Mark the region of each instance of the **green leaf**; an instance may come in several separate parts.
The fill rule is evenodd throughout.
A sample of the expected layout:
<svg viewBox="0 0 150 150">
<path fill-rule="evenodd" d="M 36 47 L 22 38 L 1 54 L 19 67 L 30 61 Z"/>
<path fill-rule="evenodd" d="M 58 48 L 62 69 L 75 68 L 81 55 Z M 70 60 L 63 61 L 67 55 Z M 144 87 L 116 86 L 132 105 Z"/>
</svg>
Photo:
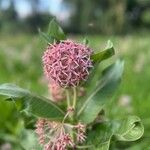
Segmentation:
<svg viewBox="0 0 150 150">
<path fill-rule="evenodd" d="M 8 96 L 8 98 L 12 97 L 13 98 L 21 98 L 29 94 L 30 92 L 27 90 L 20 88 L 13 84 L 5 83 L 7 84 L 4 84 L 0 85 L 0 95 L 4 96 Z"/>
<path fill-rule="evenodd" d="M 86 45 L 90 44 L 89 43 L 89 40 L 86 38 L 83 39 L 83 44 Z"/>
<path fill-rule="evenodd" d="M 13 143 L 17 143 L 17 139 L 14 134 L 9 134 L 5 132 L 3 134 L 2 130 L 0 134 L 0 139 L 1 141 L 5 141 Z"/>
<path fill-rule="evenodd" d="M 36 116 L 41 117 L 48 118 L 52 120 L 62 120 L 64 116 L 64 112 L 60 109 L 58 105 L 51 101 L 43 97 L 33 94 L 27 90 L 23 89 L 12 84 L 3 84 L 1 85 L 0 86 L 0 95 L 5 96 L 6 96 L 7 100 L 8 98 L 15 101 L 18 100 L 22 100 L 25 105 L 25 107 L 26 111 Z"/>
<path fill-rule="evenodd" d="M 92 58 L 93 62 L 97 63 L 95 62 L 99 62 L 98 63 L 104 60 L 109 58 L 115 54 L 115 51 L 113 47 L 113 43 L 110 41 L 108 41 L 107 44 L 106 48 L 104 49 L 106 50 L 100 51 L 99 51 L 91 56 L 91 60 Z"/>
<path fill-rule="evenodd" d="M 40 30 L 38 30 L 41 37 L 48 43 L 53 43 L 54 42 L 54 38 L 43 32 L 39 29 Z"/>
<path fill-rule="evenodd" d="M 25 150 L 42 150 L 42 148 L 40 144 L 38 144 L 38 138 L 34 131 L 30 130 L 23 130 L 21 136 L 19 137 L 20 141 L 19 139 L 20 144 L 24 149 Z"/>
<path fill-rule="evenodd" d="M 100 81 L 99 80 L 93 89 L 93 91 L 85 101 L 84 100 L 82 106 L 81 104 L 77 111 L 78 112 L 77 114 L 79 118 L 79 120 L 87 124 L 92 122 L 97 116 L 103 107 L 103 106 L 106 102 L 112 95 L 118 86 L 121 80 L 121 76 L 122 77 L 124 63 L 122 61 L 118 60 L 117 62 L 107 68 L 103 71 L 103 74 Z"/>
<path fill-rule="evenodd" d="M 111 124 L 108 122 L 100 122 L 102 123 L 98 123 L 93 126 L 92 125 L 92 130 L 87 131 L 87 144 L 93 144 L 95 146 L 94 150 L 104 150 L 109 149 L 110 144 L 112 135 L 113 135 L 111 130 L 112 128 L 112 124 Z"/>
<path fill-rule="evenodd" d="M 109 140 L 105 142 L 100 144 L 98 149 L 96 150 L 109 150 L 110 144 L 110 138 Z"/>
<path fill-rule="evenodd" d="M 129 116 L 129 117 L 123 120 L 122 121 L 120 124 L 118 129 L 116 133 L 115 134 L 115 135 L 117 139 L 117 140 L 122 141 L 133 141 L 138 140 L 142 136 L 144 132 L 144 128 L 140 118 L 136 116 Z"/>
<path fill-rule="evenodd" d="M 124 142 L 134 141 L 138 140 L 142 136 L 144 132 L 144 128 L 142 123 L 139 117 L 135 116 L 130 116 L 126 117 L 124 119 L 111 121 L 103 122 L 95 124 L 92 128 L 92 130 L 88 131 L 87 138 L 87 144 L 91 144 L 95 145 L 95 149 L 100 150 L 109 150 L 111 143 L 118 141 L 126 141 Z M 116 146 L 114 149 L 117 148 Z"/>
<path fill-rule="evenodd" d="M 49 24 L 48 35 L 56 39 L 57 40 L 65 40 L 66 39 L 66 35 L 64 33 L 62 29 L 58 24 L 55 19 L 52 19 Z"/>
</svg>

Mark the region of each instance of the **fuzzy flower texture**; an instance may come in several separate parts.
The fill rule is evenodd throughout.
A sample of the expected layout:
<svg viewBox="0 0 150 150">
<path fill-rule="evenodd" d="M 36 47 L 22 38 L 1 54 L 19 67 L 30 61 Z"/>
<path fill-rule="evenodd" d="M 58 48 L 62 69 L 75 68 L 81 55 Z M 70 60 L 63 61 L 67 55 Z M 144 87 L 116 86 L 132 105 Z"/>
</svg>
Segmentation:
<svg viewBox="0 0 150 150">
<path fill-rule="evenodd" d="M 89 70 L 92 66 L 92 62 L 90 58 L 92 51 L 89 47 L 85 46 L 86 45 L 76 43 L 70 40 L 65 40 L 58 43 L 56 43 L 48 45 L 47 50 L 46 50 L 42 59 L 43 61 L 44 73 L 49 82 L 54 82 L 60 86 L 62 87 L 77 86 L 82 80 L 86 80 L 89 74 Z"/>
<path fill-rule="evenodd" d="M 44 150 L 65 150 L 69 147 L 73 148 L 75 145 L 75 143 L 73 141 L 73 137 L 71 137 L 70 133 L 65 129 L 65 125 L 57 122 L 52 122 L 45 119 L 39 119 L 36 124 L 36 128 L 35 132 L 36 132 L 39 138 L 39 143 L 44 146 Z M 72 126 L 75 131 L 74 132 L 76 133 L 77 137 L 77 141 L 78 143 L 82 143 L 84 142 L 86 138 L 85 133 L 85 126 L 83 124 L 79 123 L 78 125 Z"/>
</svg>

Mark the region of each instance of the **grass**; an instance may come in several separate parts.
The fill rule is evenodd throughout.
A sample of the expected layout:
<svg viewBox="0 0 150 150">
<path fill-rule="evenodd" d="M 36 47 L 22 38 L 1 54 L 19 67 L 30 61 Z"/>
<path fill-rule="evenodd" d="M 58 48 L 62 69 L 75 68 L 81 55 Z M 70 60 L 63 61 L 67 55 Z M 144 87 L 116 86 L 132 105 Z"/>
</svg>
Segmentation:
<svg viewBox="0 0 150 150">
<path fill-rule="evenodd" d="M 145 128 L 144 141 L 138 141 L 139 147 L 133 147 L 133 149 L 146 148 L 150 147 L 149 141 L 150 127 L 150 119 L 149 115 L 150 111 L 149 107 L 150 105 L 150 91 L 149 93 L 150 85 L 150 56 L 149 45 L 150 37 L 147 32 L 147 34 L 138 34 L 123 36 L 88 36 L 89 41 L 90 39 L 90 44 L 93 49 L 98 50 L 104 47 L 104 45 L 108 39 L 112 40 L 116 49 L 116 54 L 115 58 L 121 57 L 125 62 L 125 68 L 122 83 L 113 101 L 110 101 L 108 110 L 107 115 L 112 118 L 119 117 L 123 116 L 127 114 L 133 114 L 139 116 L 144 124 Z M 11 82 L 38 93 L 44 95 L 48 95 L 47 85 L 44 79 L 42 70 L 41 57 L 45 47 L 45 43 L 40 40 L 37 36 L 24 35 L 20 34 L 20 35 L 11 36 L 7 36 L 0 37 L 0 84 L 7 82 Z M 3 117 L 0 119 L 0 123 L 6 121 L 10 118 L 9 113 L 4 113 L 5 109 L 1 109 L 0 112 Z M 74 36 L 70 38 L 74 38 L 78 40 L 82 40 L 81 36 L 74 37 Z M 4 102 L 0 102 L 0 108 L 4 107 Z M 0 126 L 0 132 L 6 126 Z M 11 107 L 11 111 L 13 110 L 12 106 L 8 106 L 8 103 L 6 107 Z"/>
</svg>

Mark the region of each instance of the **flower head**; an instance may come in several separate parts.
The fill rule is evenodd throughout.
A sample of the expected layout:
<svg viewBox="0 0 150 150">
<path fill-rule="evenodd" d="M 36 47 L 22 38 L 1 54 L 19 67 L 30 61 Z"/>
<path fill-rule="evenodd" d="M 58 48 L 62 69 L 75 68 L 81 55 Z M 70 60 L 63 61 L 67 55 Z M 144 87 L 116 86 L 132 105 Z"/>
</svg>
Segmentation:
<svg viewBox="0 0 150 150">
<path fill-rule="evenodd" d="M 36 132 L 39 138 L 39 142 L 44 148 L 44 150 L 66 150 L 68 147 L 73 148 L 79 143 L 81 144 L 81 143 L 85 142 L 86 138 L 86 127 L 85 125 L 80 123 L 80 121 L 77 125 L 73 125 L 66 123 L 68 124 L 58 122 L 50 121 L 46 119 L 41 118 L 37 121 L 36 126 L 36 128 L 35 132 Z M 72 135 L 71 137 L 71 133 L 74 133 L 74 137 L 75 137 L 74 139 Z M 70 111 L 72 111 L 71 109 Z"/>
<path fill-rule="evenodd" d="M 76 43 L 70 40 L 66 40 L 64 41 L 59 42 L 61 43 L 56 43 L 52 45 L 49 45 L 42 58 L 43 62 L 44 72 L 47 78 L 50 82 L 55 82 L 59 85 L 63 87 L 73 86 L 77 86 L 78 85 L 80 81 L 88 79 L 87 78 L 89 73 L 89 69 L 92 67 L 92 63 L 90 57 L 92 53 L 92 50 L 86 46 L 81 44 Z"/>
<path fill-rule="evenodd" d="M 39 142 L 42 146 L 43 144 L 44 150 L 66 150 L 68 146 L 70 147 L 74 147 L 74 143 L 72 138 L 70 134 L 71 133 L 66 132 L 65 128 L 64 128 L 63 124 L 56 122 L 52 122 L 46 119 L 42 119 L 42 118 L 38 120 L 36 124 L 36 128 L 35 132 L 36 132 L 39 138 Z"/>
</svg>

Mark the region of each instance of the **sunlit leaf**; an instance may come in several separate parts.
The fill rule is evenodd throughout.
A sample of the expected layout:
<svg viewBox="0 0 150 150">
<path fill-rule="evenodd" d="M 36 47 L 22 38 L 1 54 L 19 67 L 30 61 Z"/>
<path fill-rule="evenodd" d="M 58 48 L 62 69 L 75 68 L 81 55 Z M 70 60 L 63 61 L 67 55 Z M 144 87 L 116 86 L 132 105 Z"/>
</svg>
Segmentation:
<svg viewBox="0 0 150 150">
<path fill-rule="evenodd" d="M 110 41 L 108 41 L 107 44 L 106 48 L 104 49 L 106 50 L 100 51 L 99 51 L 91 56 L 91 58 L 93 61 L 94 62 L 100 62 L 104 60 L 109 58 L 115 54 L 115 51 L 113 47 L 113 43 Z"/>
<path fill-rule="evenodd" d="M 139 117 L 135 116 L 129 116 L 129 117 L 123 120 L 122 121 L 120 124 L 118 129 L 116 133 L 115 134 L 115 135 L 117 139 L 117 140 L 122 141 L 133 141 L 138 140 L 142 136 L 144 132 L 144 128 L 141 122 L 141 119 Z"/>
</svg>

